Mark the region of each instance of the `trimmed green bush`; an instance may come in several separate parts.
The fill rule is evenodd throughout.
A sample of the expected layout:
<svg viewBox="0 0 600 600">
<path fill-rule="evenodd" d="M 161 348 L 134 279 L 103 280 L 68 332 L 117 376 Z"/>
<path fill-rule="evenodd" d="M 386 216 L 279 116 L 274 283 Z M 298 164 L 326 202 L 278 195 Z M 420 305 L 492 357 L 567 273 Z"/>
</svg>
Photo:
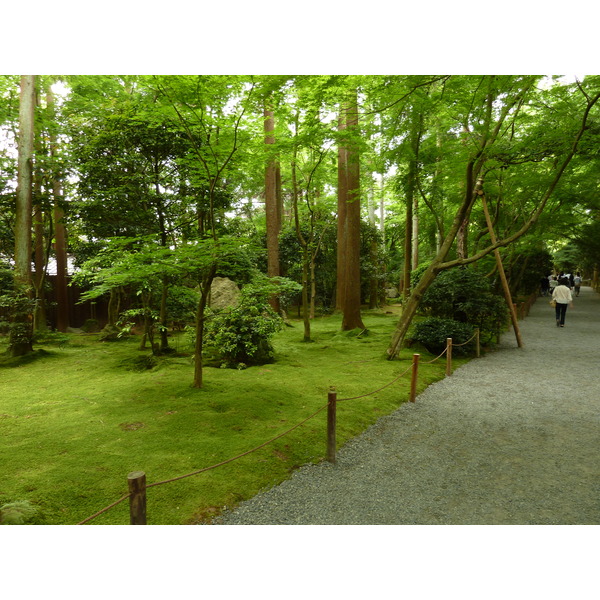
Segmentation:
<svg viewBox="0 0 600 600">
<path fill-rule="evenodd" d="M 489 342 L 497 336 L 499 331 L 503 329 L 508 320 L 508 309 L 504 299 L 501 295 L 494 293 L 490 280 L 479 271 L 469 267 L 461 267 L 441 272 L 424 294 L 420 306 L 427 316 L 453 320 L 470 325 L 474 328 L 480 328 L 483 343 Z"/>
<path fill-rule="evenodd" d="M 462 344 L 466 342 L 473 336 L 475 329 L 472 325 L 465 323 L 461 323 L 454 320 L 435 317 L 431 317 L 417 323 L 414 328 L 414 332 L 412 336 L 412 341 L 417 341 L 423 344 L 427 350 L 435 354 L 443 351 L 446 346 L 447 338 L 452 338 L 453 344 Z M 462 353 L 472 349 L 474 345 L 474 340 L 470 343 L 456 348 L 456 351 Z"/>
</svg>

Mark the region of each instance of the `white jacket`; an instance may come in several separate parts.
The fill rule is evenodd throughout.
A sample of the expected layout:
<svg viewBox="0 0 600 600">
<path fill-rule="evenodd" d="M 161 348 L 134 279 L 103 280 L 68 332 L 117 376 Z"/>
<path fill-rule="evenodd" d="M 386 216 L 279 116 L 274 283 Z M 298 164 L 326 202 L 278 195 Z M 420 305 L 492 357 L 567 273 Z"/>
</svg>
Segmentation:
<svg viewBox="0 0 600 600">
<path fill-rule="evenodd" d="M 562 285 L 558 285 L 554 290 L 552 294 L 552 298 L 558 303 L 565 304 L 572 302 L 572 296 L 571 291 L 568 286 Z"/>
</svg>

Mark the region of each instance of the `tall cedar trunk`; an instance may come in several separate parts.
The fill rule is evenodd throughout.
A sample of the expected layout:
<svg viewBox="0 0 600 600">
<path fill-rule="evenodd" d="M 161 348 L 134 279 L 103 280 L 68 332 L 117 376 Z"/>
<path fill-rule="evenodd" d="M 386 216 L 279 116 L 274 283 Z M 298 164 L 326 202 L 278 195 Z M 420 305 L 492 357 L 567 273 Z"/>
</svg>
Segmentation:
<svg viewBox="0 0 600 600">
<path fill-rule="evenodd" d="M 432 202 L 436 212 L 436 239 L 435 252 L 439 252 L 444 236 L 444 202 L 443 197 L 441 164 L 442 158 L 442 137 L 439 128 L 436 126 L 436 145 L 437 153 L 435 161 L 435 168 L 431 188 L 431 192 Z"/>
<path fill-rule="evenodd" d="M 372 239 L 370 243 L 369 255 L 371 264 L 372 274 L 369 280 L 369 309 L 377 308 L 379 296 L 378 291 L 378 245 L 376 240 Z M 368 196 L 368 208 L 369 222 L 372 228 L 374 229 L 376 225 L 375 218 L 375 205 L 373 185 L 371 183 Z"/>
<path fill-rule="evenodd" d="M 33 331 L 41 333 L 48 331 L 45 288 L 47 265 L 50 247 L 46 252 L 44 220 L 45 216 L 41 201 L 42 197 L 43 174 L 41 168 L 36 168 L 33 177 L 33 223 L 34 245 L 34 260 L 35 274 L 32 281 L 35 293 L 35 303 L 33 319 Z M 36 156 L 42 156 L 43 150 L 40 143 L 40 136 L 34 136 L 34 152 Z M 36 107 L 40 108 L 40 99 L 36 89 Z M 50 231 L 48 237 L 52 238 L 52 232 Z"/>
<path fill-rule="evenodd" d="M 302 300 L 304 331 L 303 342 L 311 342 L 310 310 L 309 289 L 310 265 L 310 260 L 308 244 L 303 244 L 302 275 Z"/>
<path fill-rule="evenodd" d="M 57 305 L 56 310 L 56 329 L 61 332 L 66 332 L 69 326 L 69 318 L 67 268 L 66 231 L 64 223 L 64 212 L 61 206 L 61 185 L 58 170 L 56 166 L 57 154 L 57 142 L 55 133 L 51 128 L 50 135 L 50 152 L 52 168 L 51 174 L 52 184 L 54 233 L 54 248 L 56 264 L 55 296 Z M 46 95 L 46 104 L 52 111 L 54 107 L 54 94 L 49 86 Z"/>
<path fill-rule="evenodd" d="M 310 256 L 308 244 L 301 231 L 298 210 L 299 193 L 298 188 L 296 167 L 297 149 L 294 148 L 291 167 L 292 175 L 292 202 L 294 215 L 296 234 L 298 240 L 302 248 L 302 290 L 301 294 L 302 302 L 302 314 L 304 327 L 303 342 L 311 342 L 311 332 L 309 298 L 308 285 L 309 287 L 309 268 Z"/>
<path fill-rule="evenodd" d="M 54 208 L 53 217 L 54 215 L 55 237 L 54 248 L 56 260 L 56 285 L 55 290 L 57 306 L 56 309 L 56 329 L 61 332 L 66 332 L 69 326 L 69 312 L 68 295 L 66 237 L 66 229 L 64 225 L 64 212 L 59 203 L 59 199 L 61 195 L 60 184 L 56 179 L 53 183 Z"/>
<path fill-rule="evenodd" d="M 412 270 L 416 270 L 419 264 L 419 255 L 418 251 L 419 243 L 419 221 L 418 210 L 419 198 L 417 192 L 413 196 L 413 208 L 412 231 L 412 262 L 411 266 Z"/>
<path fill-rule="evenodd" d="M 55 134 L 51 127 L 50 134 L 50 155 L 52 166 L 52 190 L 54 233 L 54 252 L 56 259 L 56 278 L 55 283 L 56 309 L 56 330 L 65 333 L 69 326 L 69 315 L 67 271 L 67 234 L 64 221 L 64 212 L 61 205 L 62 195 L 60 180 L 60 175 L 56 166 L 58 150 Z M 46 104 L 52 111 L 54 107 L 54 94 L 49 86 L 46 95 Z"/>
<path fill-rule="evenodd" d="M 279 248 L 279 237 L 281 225 L 280 194 L 278 194 L 277 185 L 278 176 L 277 169 L 277 162 L 274 156 L 270 156 L 265 169 L 265 204 L 267 239 L 267 273 L 269 277 L 278 277 L 280 273 Z M 275 139 L 273 134 L 275 125 L 273 111 L 265 104 L 264 114 L 265 118 L 264 122 L 265 142 L 266 146 L 275 144 Z M 280 304 L 278 296 L 272 296 L 268 301 L 275 312 L 280 312 Z"/>
<path fill-rule="evenodd" d="M 341 143 L 338 149 L 338 179 L 337 202 L 337 252 L 336 287 L 336 296 L 335 309 L 343 312 L 346 286 L 346 258 L 345 254 L 347 205 L 347 152 L 345 147 Z M 343 131 L 346 127 L 345 111 L 341 107 L 339 117 L 338 130 Z"/>
<path fill-rule="evenodd" d="M 30 288 L 31 282 L 32 200 L 32 177 L 34 132 L 35 88 L 35 76 L 23 75 L 20 82 L 19 136 L 18 145 L 18 167 L 15 220 L 15 267 L 14 276 L 16 287 Z M 11 356 L 21 356 L 33 351 L 31 325 L 32 316 L 20 310 L 15 316 L 10 338 L 8 351 Z"/>
<path fill-rule="evenodd" d="M 379 207 L 380 221 L 379 226 L 381 234 L 381 248 L 383 252 L 385 252 L 386 246 L 385 221 L 386 214 L 385 209 L 385 183 L 384 174 L 380 173 L 380 192 Z M 384 283 L 379 287 L 380 295 L 380 302 L 382 305 L 386 303 L 387 299 L 386 283 L 387 279 L 387 262 L 382 260 L 381 271 L 382 280 Z"/>
<path fill-rule="evenodd" d="M 358 328 L 365 329 L 361 316 L 361 287 L 360 264 L 360 227 L 361 223 L 360 182 L 360 159 L 358 151 L 353 142 L 347 149 L 347 194 L 345 240 L 345 273 L 345 294 L 343 308 L 342 330 L 346 331 Z M 346 128 L 354 130 L 358 129 L 358 105 L 356 92 L 354 92 L 352 99 L 349 103 L 346 114 Z"/>
<path fill-rule="evenodd" d="M 47 325 L 46 302 L 45 294 L 46 256 L 44 240 L 44 217 L 41 205 L 36 203 L 34 207 L 34 255 L 35 275 L 33 279 L 33 283 L 35 291 L 35 304 L 33 322 L 33 330 L 36 332 L 44 332 L 48 329 Z M 36 188 L 41 195 L 41 190 L 38 186 L 40 182 L 36 182 Z"/>
<path fill-rule="evenodd" d="M 408 298 L 410 291 L 411 260 L 412 244 L 412 227 L 413 205 L 412 201 L 407 195 L 406 204 L 405 237 L 404 240 L 404 265 L 402 285 L 402 296 L 404 299 Z"/>
<path fill-rule="evenodd" d="M 422 116 L 415 112 L 412 119 L 411 130 L 410 148 L 411 154 L 409 161 L 406 188 L 406 210 L 405 239 L 404 250 L 405 254 L 404 261 L 404 271 L 403 294 L 404 300 L 408 297 L 411 291 L 411 273 L 418 265 L 418 195 L 417 193 L 418 161 L 420 142 Z"/>
</svg>

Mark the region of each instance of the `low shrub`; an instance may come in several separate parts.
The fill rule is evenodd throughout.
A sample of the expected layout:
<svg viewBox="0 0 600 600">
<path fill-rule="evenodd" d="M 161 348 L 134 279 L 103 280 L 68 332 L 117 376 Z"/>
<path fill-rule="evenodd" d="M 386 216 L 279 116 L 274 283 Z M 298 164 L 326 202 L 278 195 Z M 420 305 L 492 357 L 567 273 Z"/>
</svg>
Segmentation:
<svg viewBox="0 0 600 600">
<path fill-rule="evenodd" d="M 283 327 L 283 320 L 267 305 L 258 305 L 244 298 L 238 307 L 228 309 L 221 312 L 209 314 L 205 328 L 205 343 L 216 350 L 222 362 L 222 366 L 233 368 L 239 368 L 240 364 L 247 365 L 256 365 L 268 363 L 274 361 L 274 351 L 270 338 Z"/>
<path fill-rule="evenodd" d="M 475 269 L 467 267 L 461 267 L 441 272 L 424 294 L 419 308 L 428 316 L 458 321 L 480 329 L 482 340 L 485 344 L 491 342 L 504 327 L 508 319 L 508 309 L 504 298 L 493 291 L 490 280 Z"/>
<path fill-rule="evenodd" d="M 443 351 L 447 343 L 447 338 L 452 338 L 453 344 L 463 344 L 469 340 L 474 334 L 474 328 L 471 324 L 463 323 L 450 319 L 431 317 L 419 322 L 415 325 L 413 334 L 411 337 L 413 341 L 417 341 L 423 344 L 428 351 L 435 354 Z M 455 351 L 462 353 L 472 349 L 474 345 L 474 341 L 470 343 L 456 348 Z"/>
</svg>

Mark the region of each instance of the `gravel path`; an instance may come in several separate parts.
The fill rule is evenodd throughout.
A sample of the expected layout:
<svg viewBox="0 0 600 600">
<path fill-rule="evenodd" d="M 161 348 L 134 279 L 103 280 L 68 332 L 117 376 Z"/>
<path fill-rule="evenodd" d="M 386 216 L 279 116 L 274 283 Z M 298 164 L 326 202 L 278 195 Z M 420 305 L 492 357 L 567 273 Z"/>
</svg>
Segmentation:
<svg viewBox="0 0 600 600">
<path fill-rule="evenodd" d="M 220 520 L 223 524 L 335 524 L 339 525 L 414 524 L 583 524 L 600 524 L 600 417 L 600 296 L 584 286 L 573 307 L 568 309 L 565 328 L 556 328 L 553 311 L 545 298 L 540 298 L 520 326 L 524 347 L 518 349 L 512 329 L 502 337 L 498 350 L 457 369 L 453 375 L 427 388 L 413 403 L 406 403 L 339 450 L 335 466 L 327 462 L 301 467 L 290 479 L 225 513 Z"/>
</svg>

